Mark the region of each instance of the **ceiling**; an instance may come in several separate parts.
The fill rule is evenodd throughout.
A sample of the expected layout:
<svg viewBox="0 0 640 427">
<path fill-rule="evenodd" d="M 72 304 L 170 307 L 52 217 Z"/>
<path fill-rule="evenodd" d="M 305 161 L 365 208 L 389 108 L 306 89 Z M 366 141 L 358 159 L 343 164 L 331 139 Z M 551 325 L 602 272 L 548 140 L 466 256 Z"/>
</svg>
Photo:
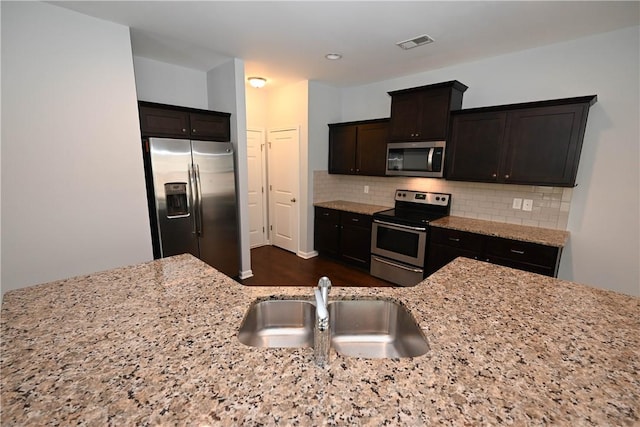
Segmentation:
<svg viewBox="0 0 640 427">
<path fill-rule="evenodd" d="M 444 67 L 459 63 L 578 38 L 640 24 L 640 2 L 594 1 L 287 1 L 280 2 L 259 1 L 54 1 L 50 3 L 130 27 L 134 55 L 205 71 L 236 57 L 244 60 L 246 76 L 263 76 L 274 86 L 302 80 L 314 80 L 338 87 L 359 85 Z M 428 34 L 436 42 L 408 50 L 400 49 L 395 43 Z M 323 57 L 330 52 L 343 54 L 342 60 L 330 61 Z"/>
</svg>

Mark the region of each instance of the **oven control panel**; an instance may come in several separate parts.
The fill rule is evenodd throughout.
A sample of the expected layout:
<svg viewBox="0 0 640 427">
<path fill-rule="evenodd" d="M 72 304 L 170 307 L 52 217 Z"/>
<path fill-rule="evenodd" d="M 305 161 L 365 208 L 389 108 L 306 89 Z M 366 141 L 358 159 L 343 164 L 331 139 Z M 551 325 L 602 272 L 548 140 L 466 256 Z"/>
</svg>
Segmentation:
<svg viewBox="0 0 640 427">
<path fill-rule="evenodd" d="M 398 201 L 407 202 L 430 205 L 445 206 L 449 205 L 451 196 L 450 194 L 443 193 L 423 192 L 408 190 L 396 190 L 395 200 Z"/>
</svg>

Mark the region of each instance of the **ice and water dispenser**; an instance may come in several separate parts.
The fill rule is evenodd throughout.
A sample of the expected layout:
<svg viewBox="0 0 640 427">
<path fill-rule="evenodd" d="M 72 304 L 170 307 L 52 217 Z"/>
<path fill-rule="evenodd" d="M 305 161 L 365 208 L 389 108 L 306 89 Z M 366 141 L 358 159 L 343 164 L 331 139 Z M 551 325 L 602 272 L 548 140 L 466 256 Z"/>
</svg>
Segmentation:
<svg viewBox="0 0 640 427">
<path fill-rule="evenodd" d="M 187 184 L 182 182 L 164 183 L 167 209 L 167 218 L 180 217 L 184 217 L 189 215 L 189 210 L 187 200 Z"/>
</svg>

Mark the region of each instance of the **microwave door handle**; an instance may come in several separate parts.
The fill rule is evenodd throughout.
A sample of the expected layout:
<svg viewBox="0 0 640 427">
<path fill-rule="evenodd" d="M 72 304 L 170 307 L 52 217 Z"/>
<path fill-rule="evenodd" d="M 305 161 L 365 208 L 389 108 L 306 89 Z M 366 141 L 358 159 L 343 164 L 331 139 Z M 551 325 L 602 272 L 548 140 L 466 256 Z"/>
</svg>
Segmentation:
<svg viewBox="0 0 640 427">
<path fill-rule="evenodd" d="M 428 172 L 432 172 L 433 170 L 433 157 L 435 150 L 435 148 L 431 147 L 433 148 L 429 148 L 429 152 L 427 160 L 427 170 Z"/>
</svg>

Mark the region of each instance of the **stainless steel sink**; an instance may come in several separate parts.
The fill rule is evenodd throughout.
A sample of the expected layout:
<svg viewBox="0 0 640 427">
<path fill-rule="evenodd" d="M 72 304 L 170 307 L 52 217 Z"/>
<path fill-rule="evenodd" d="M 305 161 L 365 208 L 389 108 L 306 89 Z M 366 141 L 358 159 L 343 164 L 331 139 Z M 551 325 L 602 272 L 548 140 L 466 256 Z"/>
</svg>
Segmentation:
<svg viewBox="0 0 640 427">
<path fill-rule="evenodd" d="M 331 339 L 331 346 L 339 353 L 345 356 L 368 358 L 384 358 L 417 357 L 429 351 L 429 346 L 425 336 L 413 317 L 405 307 L 393 301 L 373 299 L 331 301 L 328 307 Z M 315 306 L 311 301 L 299 300 L 268 300 L 255 302 L 249 307 L 238 333 L 238 340 L 245 345 L 257 347 L 313 347 L 315 312 Z"/>
<path fill-rule="evenodd" d="M 302 300 L 266 300 L 252 303 L 240 327 L 238 334 L 239 341 L 245 345 L 257 347 L 313 347 L 313 339 L 315 315 L 315 307 L 311 302 Z"/>
<path fill-rule="evenodd" d="M 331 343 L 337 352 L 346 356 L 369 358 L 387 358 L 414 357 L 422 355 L 429 351 L 429 346 L 425 336 L 413 317 L 407 309 L 398 303 L 392 301 L 371 299 L 373 300 L 352 300 L 334 301 L 329 304 L 329 316 L 331 327 Z"/>
</svg>

